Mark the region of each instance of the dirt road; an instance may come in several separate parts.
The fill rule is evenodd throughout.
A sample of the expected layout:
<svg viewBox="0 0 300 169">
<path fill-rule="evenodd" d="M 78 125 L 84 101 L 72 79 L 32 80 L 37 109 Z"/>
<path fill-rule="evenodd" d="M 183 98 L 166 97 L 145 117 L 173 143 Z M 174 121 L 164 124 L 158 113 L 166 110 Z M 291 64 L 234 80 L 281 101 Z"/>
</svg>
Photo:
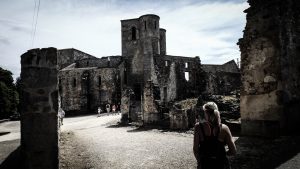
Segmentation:
<svg viewBox="0 0 300 169">
<path fill-rule="evenodd" d="M 62 137 L 63 143 L 61 151 L 63 155 L 61 156 L 62 160 L 61 165 L 62 168 L 71 168 L 75 167 L 84 168 L 129 168 L 133 169 L 148 168 L 196 168 L 196 161 L 193 156 L 192 147 L 193 135 L 191 134 L 174 132 L 166 132 L 155 129 L 147 130 L 142 130 L 129 126 L 120 126 L 116 125 L 120 118 L 120 115 L 112 115 L 110 116 L 103 116 L 98 118 L 95 116 L 89 116 L 69 119 L 65 119 L 65 123 L 62 127 Z M 73 164 L 77 162 L 77 166 Z"/>
</svg>

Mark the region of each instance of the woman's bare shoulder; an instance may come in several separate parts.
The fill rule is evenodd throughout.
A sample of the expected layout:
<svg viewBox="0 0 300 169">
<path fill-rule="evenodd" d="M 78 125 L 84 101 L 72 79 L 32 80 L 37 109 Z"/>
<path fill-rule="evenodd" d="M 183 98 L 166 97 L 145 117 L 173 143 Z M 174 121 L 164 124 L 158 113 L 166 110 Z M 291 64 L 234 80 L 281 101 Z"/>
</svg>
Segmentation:
<svg viewBox="0 0 300 169">
<path fill-rule="evenodd" d="M 230 131 L 229 127 L 225 124 L 222 124 L 222 129 L 221 130 L 227 133 L 231 132 Z"/>
</svg>

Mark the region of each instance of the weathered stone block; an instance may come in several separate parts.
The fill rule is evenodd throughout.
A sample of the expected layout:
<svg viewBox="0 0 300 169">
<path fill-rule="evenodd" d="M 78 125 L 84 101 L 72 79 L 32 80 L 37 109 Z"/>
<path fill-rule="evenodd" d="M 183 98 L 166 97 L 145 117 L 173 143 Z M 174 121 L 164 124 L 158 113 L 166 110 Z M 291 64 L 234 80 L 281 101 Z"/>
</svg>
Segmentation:
<svg viewBox="0 0 300 169">
<path fill-rule="evenodd" d="M 48 48 L 46 49 L 36 49 L 30 50 L 21 56 L 21 78 L 23 87 L 21 104 L 22 102 L 21 123 L 21 147 L 24 165 L 27 169 L 58 169 L 58 123 L 57 114 L 58 106 L 57 83 L 57 50 L 54 48 Z"/>
<path fill-rule="evenodd" d="M 296 49 L 299 45 L 300 33 L 300 15 L 299 11 L 300 5 L 299 1 L 295 0 L 277 0 L 261 1 L 249 0 L 250 8 L 244 11 L 247 13 L 247 23 L 245 29 L 243 38 L 239 42 L 241 53 L 242 80 L 241 103 L 242 131 L 245 134 L 266 136 L 266 135 L 293 134 L 300 134 L 299 130 L 295 130 L 300 122 L 299 114 L 300 104 L 299 98 L 300 92 L 299 88 L 300 76 L 300 72 L 299 68 L 300 62 L 299 57 L 300 51 Z"/>
</svg>

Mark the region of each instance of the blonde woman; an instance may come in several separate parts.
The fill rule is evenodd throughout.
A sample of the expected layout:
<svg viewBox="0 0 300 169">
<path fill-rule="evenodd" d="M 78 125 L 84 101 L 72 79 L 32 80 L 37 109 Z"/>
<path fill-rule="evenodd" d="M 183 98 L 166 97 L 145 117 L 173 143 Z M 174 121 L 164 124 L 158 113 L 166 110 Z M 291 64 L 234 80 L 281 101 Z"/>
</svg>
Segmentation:
<svg viewBox="0 0 300 169">
<path fill-rule="evenodd" d="M 203 106 L 205 121 L 198 123 L 196 123 L 194 133 L 194 142 L 193 149 L 195 157 L 198 163 L 198 169 L 226 169 L 230 168 L 229 162 L 227 156 L 228 155 L 236 155 L 236 147 L 232 139 L 232 136 L 230 130 L 226 125 L 221 123 L 220 116 L 217 105 L 213 102 L 208 102 Z M 226 152 L 225 145 L 228 145 L 229 151 Z"/>
</svg>

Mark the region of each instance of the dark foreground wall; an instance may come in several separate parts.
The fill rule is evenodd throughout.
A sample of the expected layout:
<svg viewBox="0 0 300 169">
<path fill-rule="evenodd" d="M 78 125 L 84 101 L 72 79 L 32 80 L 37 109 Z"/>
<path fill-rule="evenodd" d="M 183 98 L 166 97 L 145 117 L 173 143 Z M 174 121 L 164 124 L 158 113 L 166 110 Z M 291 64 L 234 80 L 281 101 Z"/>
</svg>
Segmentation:
<svg viewBox="0 0 300 169">
<path fill-rule="evenodd" d="M 239 42 L 241 53 L 242 84 L 241 101 L 242 133 L 249 135 L 272 136 L 283 134 L 299 134 L 300 115 L 299 111 L 300 107 L 299 97 L 300 91 L 300 33 L 300 0 L 270 0 L 266 1 L 260 0 L 248 0 L 250 8 L 245 11 L 247 14 L 247 24 L 245 29 L 243 38 Z"/>
<path fill-rule="evenodd" d="M 54 48 L 48 48 L 46 49 L 32 49 L 25 53 L 21 57 L 21 76 L 23 87 L 22 96 L 23 100 L 21 101 L 22 105 L 21 120 L 21 147 L 22 157 L 25 168 L 32 169 L 58 169 L 58 137 L 57 114 L 58 107 L 57 94 L 57 50 Z"/>
</svg>

